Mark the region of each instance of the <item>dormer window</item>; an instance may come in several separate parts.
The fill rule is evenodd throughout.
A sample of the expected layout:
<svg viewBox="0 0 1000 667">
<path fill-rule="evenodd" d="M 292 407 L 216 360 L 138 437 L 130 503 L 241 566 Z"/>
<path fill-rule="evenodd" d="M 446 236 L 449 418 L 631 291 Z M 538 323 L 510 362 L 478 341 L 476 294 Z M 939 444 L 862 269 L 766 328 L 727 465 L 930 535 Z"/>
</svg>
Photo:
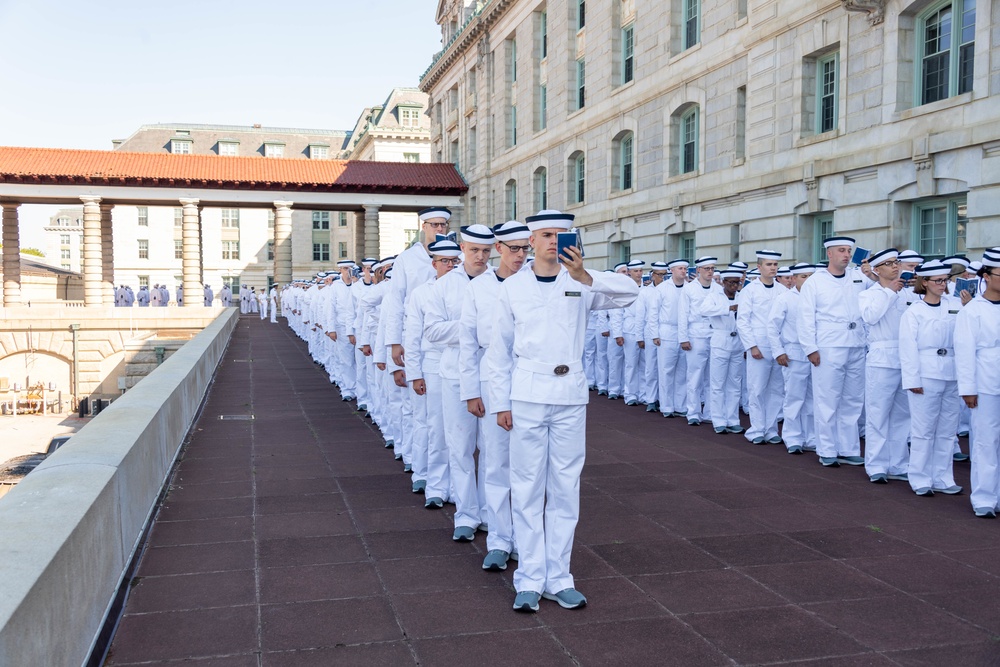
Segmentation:
<svg viewBox="0 0 1000 667">
<path fill-rule="evenodd" d="M 174 154 L 190 154 L 192 151 L 192 140 L 172 139 L 170 143 L 170 152 Z"/>
<path fill-rule="evenodd" d="M 310 159 L 329 159 L 329 147 L 324 144 L 309 144 L 309 155 Z"/>
<path fill-rule="evenodd" d="M 420 107 L 413 107 L 399 106 L 399 122 L 402 127 L 406 127 L 415 128 L 419 126 Z"/>
<path fill-rule="evenodd" d="M 223 156 L 238 156 L 239 142 L 235 141 L 218 141 L 218 155 Z"/>
<path fill-rule="evenodd" d="M 284 155 L 284 144 L 279 142 L 265 142 L 264 147 L 264 153 L 265 157 L 274 158 L 282 158 Z"/>
</svg>

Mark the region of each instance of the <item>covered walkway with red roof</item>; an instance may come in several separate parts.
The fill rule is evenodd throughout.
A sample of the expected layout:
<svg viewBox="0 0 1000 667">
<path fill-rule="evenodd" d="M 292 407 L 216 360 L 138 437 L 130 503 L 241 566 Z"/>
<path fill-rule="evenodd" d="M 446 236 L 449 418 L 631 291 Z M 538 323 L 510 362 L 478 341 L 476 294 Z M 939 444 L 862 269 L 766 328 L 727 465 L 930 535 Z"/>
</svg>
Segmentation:
<svg viewBox="0 0 1000 667">
<path fill-rule="evenodd" d="M 114 272 L 111 212 L 115 205 L 146 205 L 179 206 L 183 208 L 183 287 L 190 295 L 198 292 L 202 284 L 201 209 L 205 207 L 274 208 L 275 281 L 283 284 L 291 281 L 291 209 L 356 211 L 355 252 L 358 257 L 378 254 L 379 211 L 416 211 L 429 206 L 450 206 L 456 213 L 452 222 L 459 225 L 462 200 L 468 186 L 452 164 L 404 163 L 273 158 L 12 147 L 0 147 L 0 205 L 2 209 L 4 307 L 21 304 L 18 208 L 21 204 L 83 204 L 83 265 L 85 306 L 111 305 Z M 200 307 L 198 299 L 185 307 Z"/>
</svg>

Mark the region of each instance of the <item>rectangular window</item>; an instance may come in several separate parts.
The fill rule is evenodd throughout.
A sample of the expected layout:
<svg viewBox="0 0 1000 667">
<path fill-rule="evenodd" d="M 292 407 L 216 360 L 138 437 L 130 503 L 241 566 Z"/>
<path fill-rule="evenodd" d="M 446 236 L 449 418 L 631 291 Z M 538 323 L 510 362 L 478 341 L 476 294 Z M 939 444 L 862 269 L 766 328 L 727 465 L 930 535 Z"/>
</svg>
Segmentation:
<svg viewBox="0 0 1000 667">
<path fill-rule="evenodd" d="M 137 281 L 140 288 L 144 287 L 148 288 L 150 282 L 148 275 L 137 275 Z"/>
<path fill-rule="evenodd" d="M 547 169 L 541 167 L 535 174 L 535 204 L 536 210 L 544 210 L 548 209 L 547 187 Z"/>
<path fill-rule="evenodd" d="M 517 145 L 517 109 L 516 105 L 511 105 L 509 112 L 510 125 L 509 130 L 509 146 L 512 147 Z"/>
<path fill-rule="evenodd" d="M 221 209 L 221 224 L 222 228 L 239 228 L 240 224 L 240 209 Z"/>
<path fill-rule="evenodd" d="M 451 142 L 450 147 L 450 156 L 451 162 L 457 167 L 455 168 L 460 168 L 460 148 L 458 139 L 456 139 Z"/>
<path fill-rule="evenodd" d="M 313 243 L 313 261 L 330 261 L 330 245 L 327 243 Z"/>
<path fill-rule="evenodd" d="M 621 169 L 620 178 L 620 190 L 627 190 L 631 189 L 633 184 L 633 135 L 630 134 L 622 139 L 620 149 L 621 153 L 620 158 Z"/>
<path fill-rule="evenodd" d="M 586 186 L 585 188 L 586 178 L 586 172 L 585 157 L 581 155 L 574 162 L 574 186 L 575 203 L 583 203 L 585 200 Z"/>
<path fill-rule="evenodd" d="M 746 155 L 746 121 L 747 107 L 746 86 L 737 87 L 736 111 L 735 146 L 735 157 L 738 159 L 744 159 Z"/>
<path fill-rule="evenodd" d="M 272 261 L 274 260 L 274 252 L 275 244 L 273 240 L 267 242 L 267 260 Z"/>
<path fill-rule="evenodd" d="M 312 159 L 328 159 L 329 155 L 329 147 L 320 145 L 312 145 L 309 147 L 310 157 Z"/>
<path fill-rule="evenodd" d="M 956 0 L 950 3 L 937 7 L 922 17 L 918 23 L 920 30 L 918 45 L 920 52 L 920 87 L 919 104 L 926 104 L 970 91 L 972 87 L 975 39 L 976 0 Z"/>
<path fill-rule="evenodd" d="M 402 127 L 415 128 L 419 126 L 419 117 L 420 109 L 415 107 L 400 107 L 399 110 L 400 123 Z"/>
<path fill-rule="evenodd" d="M 330 211 L 312 211 L 312 228 L 315 230 L 330 230 Z"/>
<path fill-rule="evenodd" d="M 475 166 L 477 162 L 478 152 L 478 135 L 476 127 L 470 127 L 468 133 L 469 166 L 471 167 Z"/>
<path fill-rule="evenodd" d="M 171 140 L 171 153 L 178 154 L 190 154 L 192 151 L 192 141 L 176 140 Z"/>
<path fill-rule="evenodd" d="M 682 234 L 679 239 L 679 250 L 680 258 L 684 259 L 693 265 L 696 258 L 696 254 L 697 250 L 695 242 L 695 237 L 694 233 L 689 233 L 687 234 Z"/>
<path fill-rule="evenodd" d="M 510 66 L 509 75 L 509 80 L 512 84 L 517 82 L 517 53 L 516 40 L 510 39 L 512 40 L 508 40 L 509 48 L 509 68 Z"/>
<path fill-rule="evenodd" d="M 137 217 L 139 226 L 148 226 L 148 207 L 137 207 Z"/>
<path fill-rule="evenodd" d="M 540 17 L 540 32 L 541 36 L 540 53 L 540 58 L 544 60 L 547 56 L 547 11 L 542 11 Z"/>
<path fill-rule="evenodd" d="M 240 255 L 239 246 L 239 241 L 228 241 L 224 240 L 222 243 L 222 260 L 238 260 Z"/>
<path fill-rule="evenodd" d="M 71 241 L 71 236 L 68 234 L 61 234 L 60 237 L 60 244 L 63 245 L 70 245 Z"/>
<path fill-rule="evenodd" d="M 275 211 L 271 208 L 268 212 L 268 223 L 267 225 L 268 229 L 273 229 L 275 221 Z"/>
<path fill-rule="evenodd" d="M 420 153 L 403 153 L 404 162 L 411 163 L 420 163 Z"/>
<path fill-rule="evenodd" d="M 346 242 L 338 242 L 338 255 L 339 259 L 347 259 L 347 246 Z"/>
<path fill-rule="evenodd" d="M 477 197 L 473 196 L 469 200 L 469 211 L 468 209 L 469 224 L 478 224 L 478 204 Z"/>
<path fill-rule="evenodd" d="M 826 261 L 826 250 L 823 244 L 824 240 L 834 236 L 833 215 L 814 217 L 814 239 L 813 243 L 814 253 L 814 262 Z"/>
<path fill-rule="evenodd" d="M 679 138 L 680 152 L 680 161 L 679 170 L 681 174 L 695 172 L 698 168 L 698 142 L 699 122 L 697 106 L 683 115 L 680 120 L 680 134 Z"/>
<path fill-rule="evenodd" d="M 578 30 L 584 28 L 586 24 L 586 4 L 585 0 L 578 0 L 577 27 Z"/>
<path fill-rule="evenodd" d="M 138 239 L 138 259 L 149 259 L 149 241 L 145 239 Z"/>
<path fill-rule="evenodd" d="M 622 28 L 621 44 L 622 46 L 622 63 L 621 84 L 630 83 L 634 77 L 634 25 L 630 24 Z"/>
<path fill-rule="evenodd" d="M 576 75 L 576 108 L 580 109 L 584 108 L 586 99 L 585 94 L 585 63 L 584 59 L 577 60 Z"/>
<path fill-rule="evenodd" d="M 60 252 L 60 255 L 61 259 L 71 259 L 71 249 L 67 248 L 62 248 Z"/>
<path fill-rule="evenodd" d="M 539 113 L 538 130 L 543 130 L 547 128 L 547 86 L 543 83 L 539 88 Z"/>
<path fill-rule="evenodd" d="M 515 181 L 509 181 L 506 187 L 506 194 L 507 198 L 506 205 L 506 215 L 508 220 L 517 220 L 517 185 Z"/>
<path fill-rule="evenodd" d="M 183 241 L 180 239 L 174 239 L 174 259 L 183 259 Z"/>
<path fill-rule="evenodd" d="M 347 212 L 341 211 L 338 215 L 338 225 L 341 227 L 347 227 L 347 221 L 348 217 Z"/>
<path fill-rule="evenodd" d="M 266 143 L 264 146 L 264 156 L 270 158 L 282 158 L 284 154 L 284 144 Z"/>
<path fill-rule="evenodd" d="M 175 228 L 183 228 L 183 208 L 174 208 L 174 224 Z"/>
<path fill-rule="evenodd" d="M 817 86 L 816 99 L 817 108 L 815 113 L 816 121 L 815 133 L 820 134 L 831 131 L 837 128 L 838 115 L 839 63 L 839 54 L 835 52 L 817 60 L 816 73 Z"/>
<path fill-rule="evenodd" d="M 917 252 L 926 258 L 939 257 L 956 254 L 964 254 L 966 249 L 967 203 L 965 196 L 922 203 L 916 206 L 916 218 L 915 223 Z"/>
<path fill-rule="evenodd" d="M 239 144 L 235 142 L 222 142 L 220 141 L 218 145 L 218 154 L 221 156 L 238 156 L 238 148 Z"/>
<path fill-rule="evenodd" d="M 700 0 L 683 0 L 683 40 L 682 49 L 686 50 L 698 44 L 700 40 Z"/>
</svg>

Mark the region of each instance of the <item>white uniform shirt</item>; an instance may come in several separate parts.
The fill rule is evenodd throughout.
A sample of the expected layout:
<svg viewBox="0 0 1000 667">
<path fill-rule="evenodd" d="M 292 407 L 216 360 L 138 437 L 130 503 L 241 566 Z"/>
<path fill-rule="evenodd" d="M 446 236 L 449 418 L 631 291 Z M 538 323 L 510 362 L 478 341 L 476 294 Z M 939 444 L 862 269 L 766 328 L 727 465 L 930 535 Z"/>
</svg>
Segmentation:
<svg viewBox="0 0 1000 667">
<path fill-rule="evenodd" d="M 931 306 L 922 301 L 917 302 L 910 306 L 900 319 L 899 348 L 903 389 L 909 389 L 923 387 L 923 378 L 950 381 L 956 380 L 954 333 L 957 316 L 961 308 L 961 301 L 945 295 L 938 306 Z"/>
<path fill-rule="evenodd" d="M 864 282 L 849 271 L 843 277 L 837 278 L 821 267 L 804 284 L 801 291 L 800 316 L 798 331 L 804 354 L 808 355 L 824 347 L 864 347 L 866 342 L 865 329 L 860 313 L 858 294 L 864 287 Z"/>
<path fill-rule="evenodd" d="M 711 331 L 711 347 L 713 351 L 718 350 L 726 352 L 733 352 L 741 349 L 742 344 L 738 329 L 738 311 L 732 311 L 731 307 L 736 304 L 739 309 L 743 308 L 741 294 L 738 292 L 733 299 L 729 299 L 722 290 L 716 291 L 712 290 L 699 304 L 699 315 L 708 318 Z"/>
<path fill-rule="evenodd" d="M 406 299 L 414 288 L 434 279 L 436 275 L 429 256 L 423 244 L 417 242 L 397 256 L 393 263 L 390 287 L 385 297 L 381 317 L 383 322 L 385 345 L 402 344 L 404 311 Z"/>
<path fill-rule="evenodd" d="M 459 356 L 460 342 L 459 332 L 463 306 L 471 280 L 465 270 L 464 265 L 460 265 L 436 281 L 426 308 L 424 337 L 428 342 L 441 348 L 440 376 L 453 381 L 460 378 Z M 493 267 L 488 267 L 487 271 L 493 271 Z"/>
<path fill-rule="evenodd" d="M 571 278 L 564 266 L 553 283 L 540 283 L 532 270 L 522 271 L 504 281 L 499 291 L 491 341 L 485 356 L 490 390 L 490 408 L 493 413 L 510 410 L 512 399 L 552 405 L 585 405 L 590 398 L 582 363 L 588 314 L 590 310 L 620 308 L 631 304 L 638 295 L 638 285 L 626 276 L 588 270 L 594 285 L 587 286 Z M 571 370 L 562 375 L 556 375 L 553 370 L 563 364 Z"/>
<path fill-rule="evenodd" d="M 783 354 L 787 355 L 791 360 L 800 361 L 807 361 L 801 345 L 797 327 L 800 316 L 799 312 L 801 295 L 798 289 L 794 287 L 780 294 L 774 301 L 768 318 L 767 327 L 768 339 L 772 357 L 776 359 Z"/>
<path fill-rule="evenodd" d="M 681 297 L 686 283 L 677 286 L 672 279 L 668 278 L 655 288 L 655 298 L 652 316 L 647 319 L 648 324 L 647 339 L 651 333 L 653 338 L 674 342 L 679 342 L 677 336 Z"/>
<path fill-rule="evenodd" d="M 412 290 L 405 306 L 403 347 L 406 351 L 406 377 L 408 382 L 425 378 L 427 373 L 439 374 L 441 352 L 440 347 L 424 340 L 426 306 L 432 295 L 433 280 L 423 285 L 417 286 Z"/>
<path fill-rule="evenodd" d="M 903 291 L 897 292 L 883 287 L 878 283 L 858 294 L 861 316 L 868 328 L 868 343 L 867 364 L 873 367 L 896 369 L 900 369 L 899 350 L 899 322 L 907 307 L 907 298 Z"/>
<path fill-rule="evenodd" d="M 711 334 L 708 318 L 701 314 L 701 303 L 713 291 L 721 293 L 722 289 L 717 283 L 711 282 L 708 287 L 703 287 L 697 279 L 682 287 L 678 317 L 678 343 L 690 342 L 692 337 L 699 338 L 708 338 Z"/>
<path fill-rule="evenodd" d="M 959 394 L 963 396 L 984 394 L 1000 395 L 1000 305 L 987 300 L 980 294 L 967 304 L 957 316 L 954 338 Z"/>
<path fill-rule="evenodd" d="M 502 280 L 498 278 L 495 271 L 487 271 L 470 282 L 465 294 L 459 332 L 460 345 L 459 356 L 460 380 L 460 399 L 467 400 L 481 397 L 481 382 L 487 381 L 488 376 L 486 366 L 482 361 L 491 339 L 496 306 Z"/>
<path fill-rule="evenodd" d="M 740 305 L 737 320 L 737 329 L 744 350 L 749 352 L 755 346 L 759 348 L 766 358 L 770 355 L 769 342 L 767 335 L 767 323 L 774 301 L 788 289 L 775 280 L 769 288 L 759 280 L 755 280 L 739 292 L 739 301 Z"/>
</svg>

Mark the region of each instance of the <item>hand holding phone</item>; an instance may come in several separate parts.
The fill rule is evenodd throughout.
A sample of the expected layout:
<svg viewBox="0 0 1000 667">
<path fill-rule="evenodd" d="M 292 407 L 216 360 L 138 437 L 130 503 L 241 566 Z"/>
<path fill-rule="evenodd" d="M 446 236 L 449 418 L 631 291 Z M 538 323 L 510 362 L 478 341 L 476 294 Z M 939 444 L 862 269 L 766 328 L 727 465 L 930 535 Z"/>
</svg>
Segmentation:
<svg viewBox="0 0 1000 667">
<path fill-rule="evenodd" d="M 563 262 L 563 257 L 570 257 L 564 250 L 569 247 L 576 247 L 582 258 L 584 255 L 583 247 L 579 232 L 575 230 L 557 233 L 557 255 L 559 262 Z"/>
</svg>

